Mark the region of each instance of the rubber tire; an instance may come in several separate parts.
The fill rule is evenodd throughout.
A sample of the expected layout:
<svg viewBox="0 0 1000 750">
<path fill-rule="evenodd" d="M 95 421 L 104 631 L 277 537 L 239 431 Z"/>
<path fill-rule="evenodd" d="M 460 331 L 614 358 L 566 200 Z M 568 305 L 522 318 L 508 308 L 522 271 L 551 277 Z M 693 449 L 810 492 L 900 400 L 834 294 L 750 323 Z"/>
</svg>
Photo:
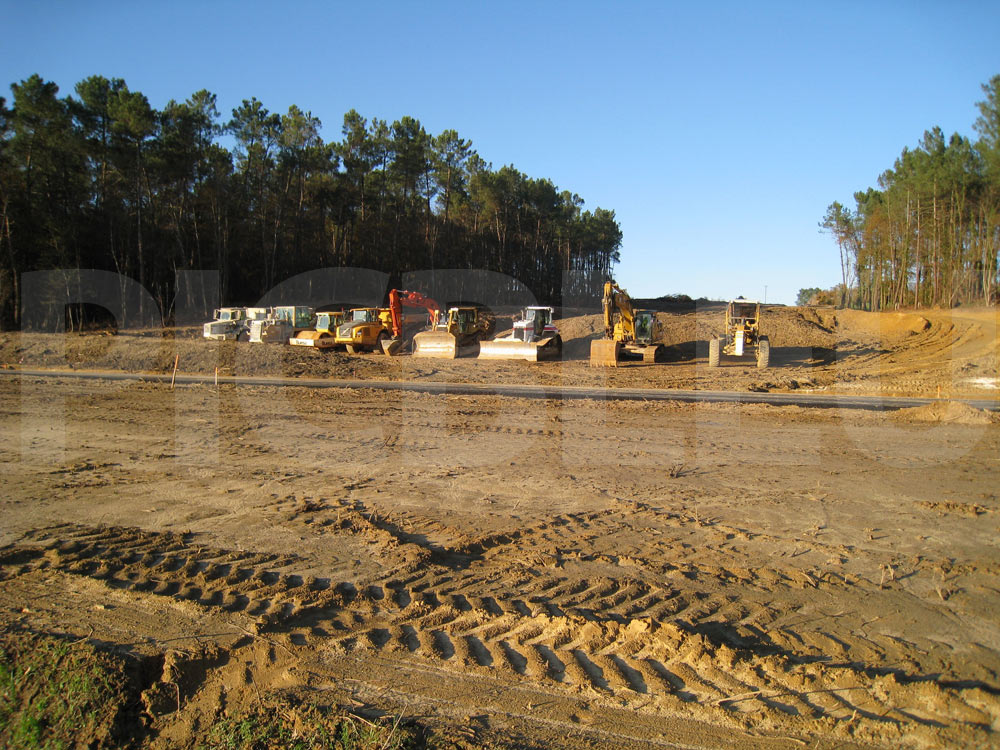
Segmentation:
<svg viewBox="0 0 1000 750">
<path fill-rule="evenodd" d="M 709 342 L 708 367 L 719 367 L 720 361 L 721 343 L 721 339 L 717 338 L 712 338 Z"/>
<path fill-rule="evenodd" d="M 769 339 L 765 336 L 761 336 L 758 341 L 757 354 L 757 369 L 764 369 L 769 366 L 770 350 Z"/>
<path fill-rule="evenodd" d="M 244 331 L 237 334 L 236 340 L 240 342 L 249 342 L 249 331 Z"/>
<path fill-rule="evenodd" d="M 358 354 L 360 350 L 352 344 L 346 344 L 346 352 L 349 354 Z"/>
</svg>

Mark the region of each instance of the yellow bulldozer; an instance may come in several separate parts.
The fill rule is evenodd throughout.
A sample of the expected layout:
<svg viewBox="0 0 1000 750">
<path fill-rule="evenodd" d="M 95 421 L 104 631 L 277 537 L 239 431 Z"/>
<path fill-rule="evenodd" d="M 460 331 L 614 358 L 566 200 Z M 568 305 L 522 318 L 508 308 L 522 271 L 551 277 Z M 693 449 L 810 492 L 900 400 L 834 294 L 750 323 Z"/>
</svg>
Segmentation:
<svg viewBox="0 0 1000 750">
<path fill-rule="evenodd" d="M 451 307 L 430 330 L 417 333 L 413 338 L 413 357 L 453 358 L 478 355 L 480 342 L 492 335 L 495 327 L 495 317 L 475 307 Z"/>
<path fill-rule="evenodd" d="M 663 327 L 653 310 L 635 309 L 627 293 L 614 282 L 605 282 L 602 302 L 605 331 L 604 337 L 591 342 L 590 366 L 617 366 L 622 359 L 639 359 L 648 363 L 663 361 L 667 349 L 662 345 Z"/>
<path fill-rule="evenodd" d="M 719 367 L 721 354 L 742 357 L 754 349 L 757 368 L 768 368 L 770 361 L 770 345 L 768 336 L 760 334 L 761 307 L 759 302 L 740 297 L 728 303 L 725 321 L 725 331 L 721 337 L 713 337 L 709 342 L 709 354 L 708 363 L 710 367 Z"/>
</svg>

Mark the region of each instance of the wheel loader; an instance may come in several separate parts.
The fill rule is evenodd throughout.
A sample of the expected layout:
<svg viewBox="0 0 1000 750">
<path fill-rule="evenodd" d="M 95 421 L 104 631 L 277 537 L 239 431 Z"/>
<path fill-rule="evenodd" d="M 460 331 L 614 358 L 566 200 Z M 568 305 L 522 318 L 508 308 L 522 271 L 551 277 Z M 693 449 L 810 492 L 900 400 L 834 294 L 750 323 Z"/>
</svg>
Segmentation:
<svg viewBox="0 0 1000 750">
<path fill-rule="evenodd" d="M 417 333 L 413 339 L 413 357 L 453 358 L 478 355 L 480 342 L 492 334 L 495 324 L 493 316 L 485 313 L 477 307 L 453 307 L 448 309 L 447 314 L 430 330 Z"/>
<path fill-rule="evenodd" d="M 558 329 L 553 323 L 554 311 L 553 307 L 530 306 L 523 309 L 518 319 L 514 321 L 510 336 L 480 342 L 479 359 L 512 359 L 532 361 L 547 359 L 560 359 L 562 351 L 562 342 Z"/>
<path fill-rule="evenodd" d="M 312 327 L 314 319 L 313 308 L 305 306 L 278 306 L 267 317 L 251 321 L 249 331 L 249 340 L 253 343 L 286 343 L 305 329 Z"/>
<path fill-rule="evenodd" d="M 617 366 L 622 359 L 640 359 L 644 362 L 650 363 L 662 361 L 666 351 L 662 343 L 663 329 L 653 310 L 634 309 L 627 293 L 614 282 L 605 282 L 602 303 L 605 331 L 604 338 L 591 341 L 590 366 Z"/>
<path fill-rule="evenodd" d="M 213 320 L 204 324 L 203 329 L 203 338 L 215 340 L 237 340 L 241 332 L 245 331 L 247 324 L 247 308 L 233 307 L 215 309 L 213 316 Z"/>
<path fill-rule="evenodd" d="M 356 354 L 364 352 L 383 351 L 383 342 L 391 337 L 392 326 L 390 309 L 386 308 L 367 307 L 351 309 L 346 315 L 344 321 L 336 328 L 335 345 L 343 345 L 349 354 Z"/>
<path fill-rule="evenodd" d="M 394 289 L 389 291 L 389 307 L 391 319 L 391 338 L 382 338 L 382 351 L 389 356 L 399 353 L 417 328 L 435 327 L 440 315 L 440 307 L 436 301 L 418 292 Z M 403 307 L 412 308 L 421 308 L 426 311 L 426 315 L 403 314 Z"/>
<path fill-rule="evenodd" d="M 314 329 L 303 330 L 294 337 L 289 339 L 289 345 L 307 346 L 324 349 L 333 348 L 337 346 L 335 339 L 336 329 L 343 323 L 345 314 L 341 311 L 335 312 L 320 312 L 316 314 L 316 323 Z"/>
<path fill-rule="evenodd" d="M 725 330 L 722 336 L 712 338 L 709 342 L 709 356 L 708 363 L 710 367 L 719 367 L 721 355 L 744 357 L 754 349 L 757 368 L 765 368 L 769 367 L 770 351 L 769 337 L 760 334 L 761 311 L 759 302 L 740 297 L 729 302 L 726 312 Z"/>
</svg>

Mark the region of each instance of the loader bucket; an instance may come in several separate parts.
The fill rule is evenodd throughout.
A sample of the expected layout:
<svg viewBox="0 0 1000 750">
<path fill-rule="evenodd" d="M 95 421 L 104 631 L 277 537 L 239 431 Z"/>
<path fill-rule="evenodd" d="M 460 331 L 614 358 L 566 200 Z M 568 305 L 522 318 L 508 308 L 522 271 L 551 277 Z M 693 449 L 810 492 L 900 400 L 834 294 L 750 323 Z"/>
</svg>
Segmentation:
<svg viewBox="0 0 1000 750">
<path fill-rule="evenodd" d="M 596 339 L 591 342 L 591 349 L 590 366 L 617 366 L 620 358 L 621 346 L 620 342 L 608 339 Z"/>
<path fill-rule="evenodd" d="M 457 339 L 453 334 L 442 331 L 425 331 L 415 335 L 413 339 L 413 356 L 418 357 L 446 358 L 455 359 L 458 353 Z"/>
<path fill-rule="evenodd" d="M 480 342 L 478 359 L 507 359 L 533 361 L 558 358 L 561 354 L 561 340 L 558 336 L 554 336 L 531 343 L 516 339 L 506 338 Z"/>
</svg>

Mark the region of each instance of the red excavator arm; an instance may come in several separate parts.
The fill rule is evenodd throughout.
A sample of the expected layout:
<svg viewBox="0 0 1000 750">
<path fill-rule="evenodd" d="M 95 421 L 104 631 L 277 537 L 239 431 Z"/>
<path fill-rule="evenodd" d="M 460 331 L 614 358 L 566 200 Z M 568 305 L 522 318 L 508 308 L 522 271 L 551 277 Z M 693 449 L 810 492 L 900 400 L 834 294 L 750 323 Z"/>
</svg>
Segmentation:
<svg viewBox="0 0 1000 750">
<path fill-rule="evenodd" d="M 392 322 L 392 332 L 393 338 L 400 338 L 403 333 L 402 307 L 425 308 L 435 321 L 440 311 L 440 307 L 436 301 L 418 292 L 393 289 L 389 291 L 389 305 Z"/>
</svg>

